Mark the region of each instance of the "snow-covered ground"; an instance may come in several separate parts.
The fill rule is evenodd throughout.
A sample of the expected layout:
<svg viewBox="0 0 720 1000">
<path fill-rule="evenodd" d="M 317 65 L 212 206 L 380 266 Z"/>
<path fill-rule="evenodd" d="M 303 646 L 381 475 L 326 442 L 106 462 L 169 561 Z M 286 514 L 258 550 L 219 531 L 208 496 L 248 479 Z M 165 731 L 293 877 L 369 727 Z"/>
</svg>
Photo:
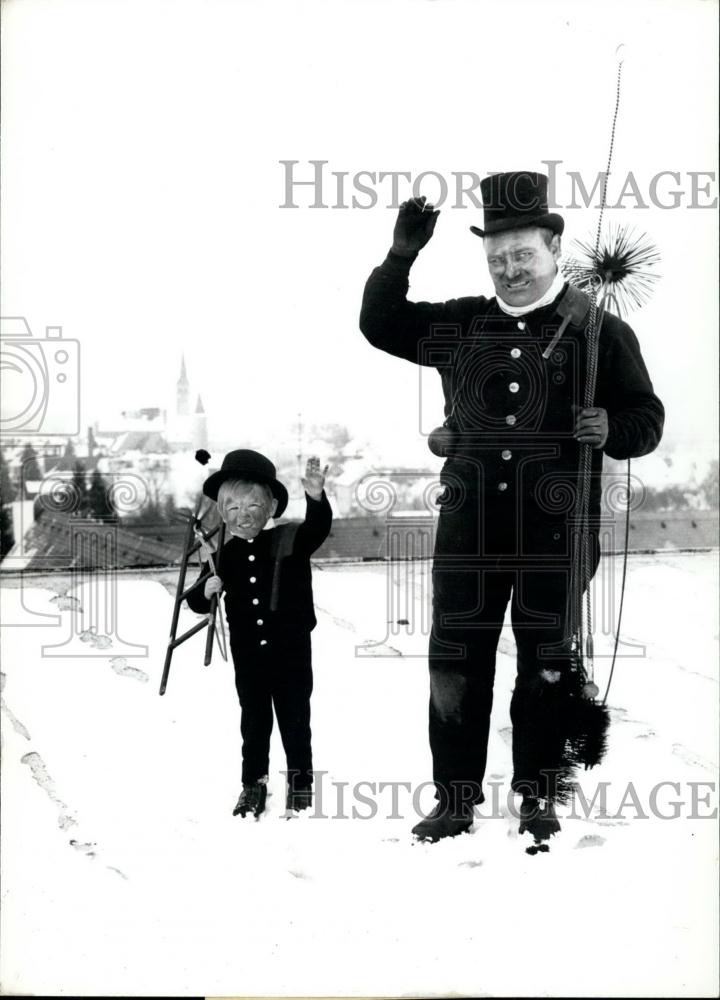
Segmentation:
<svg viewBox="0 0 720 1000">
<path fill-rule="evenodd" d="M 283 754 L 274 733 L 268 811 L 259 823 L 230 816 L 239 788 L 239 715 L 230 669 L 216 653 L 211 667 L 202 667 L 203 637 L 196 637 L 176 652 L 166 696 L 157 695 L 172 605 L 168 587 L 149 577 L 122 578 L 105 591 L 86 581 L 74 589 L 3 586 L 3 690 L 2 991 L 41 994 L 281 995 L 712 996 L 717 994 L 717 819 L 717 745 L 716 552 L 631 557 L 623 629 L 624 644 L 610 695 L 614 725 L 610 750 L 603 766 L 581 777 L 587 800 L 602 787 L 607 804 L 564 806 L 563 831 L 546 855 L 527 856 L 507 792 L 510 768 L 508 703 L 514 669 L 511 631 L 501 639 L 488 773 L 495 794 L 481 808 L 471 833 L 434 845 L 411 843 L 416 810 L 430 805 L 426 660 L 427 566 L 325 565 L 314 570 L 319 625 L 314 635 L 313 746 L 323 799 L 313 813 L 288 821 L 284 815 Z M 600 657 L 595 671 L 603 691 L 609 661 Z"/>
</svg>

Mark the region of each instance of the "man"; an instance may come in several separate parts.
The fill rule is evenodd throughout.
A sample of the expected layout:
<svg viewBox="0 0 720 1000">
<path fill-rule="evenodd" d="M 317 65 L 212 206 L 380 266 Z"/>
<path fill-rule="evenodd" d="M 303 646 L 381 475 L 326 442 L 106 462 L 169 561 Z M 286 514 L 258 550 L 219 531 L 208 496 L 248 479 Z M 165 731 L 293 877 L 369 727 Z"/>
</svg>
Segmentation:
<svg viewBox="0 0 720 1000">
<path fill-rule="evenodd" d="M 445 396 L 445 425 L 431 437 L 431 449 L 446 456 L 433 567 L 433 625 L 429 647 L 430 689 L 429 728 L 437 806 L 412 832 L 419 838 L 435 841 L 470 829 L 474 805 L 482 802 L 497 645 L 508 601 L 517 648 L 517 676 L 511 702 L 513 729 L 513 790 L 522 794 L 521 825 L 541 841 L 560 829 L 552 804 L 558 793 L 552 777 L 560 767 L 565 740 L 560 693 L 569 674 L 567 607 L 571 581 L 573 519 L 581 443 L 593 447 L 591 504 L 592 570 L 597 566 L 602 454 L 620 459 L 648 454 L 659 444 L 665 412 L 654 392 L 633 331 L 616 317 L 606 314 L 600 334 L 595 407 L 583 408 L 589 299 L 565 282 L 558 268 L 564 220 L 547 209 L 547 177 L 530 172 L 497 174 L 483 180 L 484 229 L 470 228 L 482 240 L 496 297 L 467 297 L 436 304 L 407 301 L 409 267 L 433 235 L 438 213 L 421 198 L 404 203 L 397 218 L 391 251 L 365 284 L 360 329 L 372 345 L 414 363 L 438 368 Z"/>
</svg>

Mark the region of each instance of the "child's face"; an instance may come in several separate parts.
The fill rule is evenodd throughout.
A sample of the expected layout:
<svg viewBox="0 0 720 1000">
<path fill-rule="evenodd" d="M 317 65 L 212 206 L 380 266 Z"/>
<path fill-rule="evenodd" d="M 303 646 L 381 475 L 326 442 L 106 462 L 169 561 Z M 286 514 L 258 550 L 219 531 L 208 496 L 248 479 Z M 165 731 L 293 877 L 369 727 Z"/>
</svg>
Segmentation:
<svg viewBox="0 0 720 1000">
<path fill-rule="evenodd" d="M 239 486 L 234 489 L 231 495 L 226 498 L 222 506 L 221 514 L 228 529 L 232 535 L 246 540 L 254 538 L 262 531 L 270 517 L 274 514 L 277 507 L 277 500 L 269 501 L 266 493 L 259 485 L 249 484 L 245 486 Z"/>
</svg>

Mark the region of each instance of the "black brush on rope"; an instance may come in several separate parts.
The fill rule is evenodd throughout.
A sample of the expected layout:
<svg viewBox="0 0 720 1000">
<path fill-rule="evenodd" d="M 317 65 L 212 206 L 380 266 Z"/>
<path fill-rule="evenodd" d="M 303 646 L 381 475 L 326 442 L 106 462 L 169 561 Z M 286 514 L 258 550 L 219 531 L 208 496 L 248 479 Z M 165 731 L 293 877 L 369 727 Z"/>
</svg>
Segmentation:
<svg viewBox="0 0 720 1000">
<path fill-rule="evenodd" d="M 516 688 L 511 701 L 511 719 L 513 727 L 513 755 L 515 766 L 512 785 L 514 790 L 521 794 L 555 803 L 564 803 L 570 800 L 574 792 L 577 761 L 575 754 L 569 751 L 573 704 L 569 697 L 566 678 L 549 684 L 539 676 L 521 689 Z"/>
<path fill-rule="evenodd" d="M 604 701 L 598 701 L 599 690 L 594 681 L 588 679 L 588 674 L 580 657 L 574 652 L 571 656 L 570 685 L 567 693 L 565 767 L 589 769 L 598 765 L 603 759 L 607 751 L 610 719 L 609 711 Z"/>
<path fill-rule="evenodd" d="M 591 557 L 590 496 L 592 469 L 592 446 L 585 443 L 580 446 L 577 499 L 574 513 L 573 562 L 569 602 L 570 668 L 563 684 L 564 697 L 559 722 L 565 738 L 558 773 L 564 785 L 573 769 L 594 767 L 601 762 L 607 750 L 610 718 L 606 703 L 609 684 L 602 702 L 598 701 L 599 690 L 594 681 L 592 607 L 590 584 L 595 568 Z M 606 170 L 603 177 L 598 224 L 593 238 L 572 244 L 577 255 L 564 262 L 563 269 L 567 279 L 590 295 L 590 308 L 586 331 L 587 363 L 583 408 L 593 407 L 597 377 L 599 338 L 605 311 L 614 307 L 617 312 L 642 305 L 650 295 L 657 277 L 653 269 L 660 259 L 657 249 L 642 233 L 638 235 L 627 225 L 613 227 L 606 241 L 602 240 L 603 220 L 614 149 L 615 133 L 620 101 L 624 48 L 621 44 L 617 49 L 618 64 L 615 99 Z M 627 558 L 627 527 L 626 523 L 625 567 Z M 617 650 L 616 642 L 610 679 Z"/>
<path fill-rule="evenodd" d="M 581 446 L 573 572 L 570 615 L 571 629 L 570 669 L 567 681 L 563 723 L 566 739 L 559 770 L 564 785 L 568 780 L 568 774 L 578 768 L 588 769 L 598 765 L 604 758 L 608 745 L 610 715 L 606 704 L 610 681 L 602 701 L 598 700 L 599 690 L 594 680 L 592 627 L 589 506 L 592 448 L 586 444 Z M 640 306 L 648 300 L 659 276 L 653 269 L 660 261 L 660 253 L 644 233 L 636 233 L 629 225 L 611 227 L 605 241 L 600 240 L 600 224 L 595 242 L 575 240 L 572 246 L 576 254 L 564 262 L 563 269 L 569 280 L 591 296 L 591 308 L 587 331 L 588 359 L 584 406 L 591 407 L 594 403 L 599 338 L 604 314 L 609 308 L 621 316 L 623 312 Z M 611 675 L 614 667 L 622 606 L 621 601 Z M 623 593 L 627 556 L 627 527 L 627 519 L 623 577 Z M 628 462 L 628 492 L 626 518 L 629 518 L 629 466 Z"/>
</svg>

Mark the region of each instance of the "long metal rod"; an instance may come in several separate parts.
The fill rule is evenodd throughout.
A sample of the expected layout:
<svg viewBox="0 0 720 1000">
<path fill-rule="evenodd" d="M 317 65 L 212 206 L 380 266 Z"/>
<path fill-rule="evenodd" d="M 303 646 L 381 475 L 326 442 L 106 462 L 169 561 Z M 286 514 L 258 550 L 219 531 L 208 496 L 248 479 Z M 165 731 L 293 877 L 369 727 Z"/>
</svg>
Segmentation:
<svg viewBox="0 0 720 1000">
<path fill-rule="evenodd" d="M 206 642 L 204 665 L 207 666 L 211 663 L 213 643 L 216 629 L 216 618 L 218 607 L 218 595 L 216 593 L 212 595 L 208 624 L 208 632 Z M 218 564 L 220 555 L 224 542 L 225 528 L 224 522 L 221 522 L 219 529 L 217 550 L 216 548 Z"/>
</svg>

